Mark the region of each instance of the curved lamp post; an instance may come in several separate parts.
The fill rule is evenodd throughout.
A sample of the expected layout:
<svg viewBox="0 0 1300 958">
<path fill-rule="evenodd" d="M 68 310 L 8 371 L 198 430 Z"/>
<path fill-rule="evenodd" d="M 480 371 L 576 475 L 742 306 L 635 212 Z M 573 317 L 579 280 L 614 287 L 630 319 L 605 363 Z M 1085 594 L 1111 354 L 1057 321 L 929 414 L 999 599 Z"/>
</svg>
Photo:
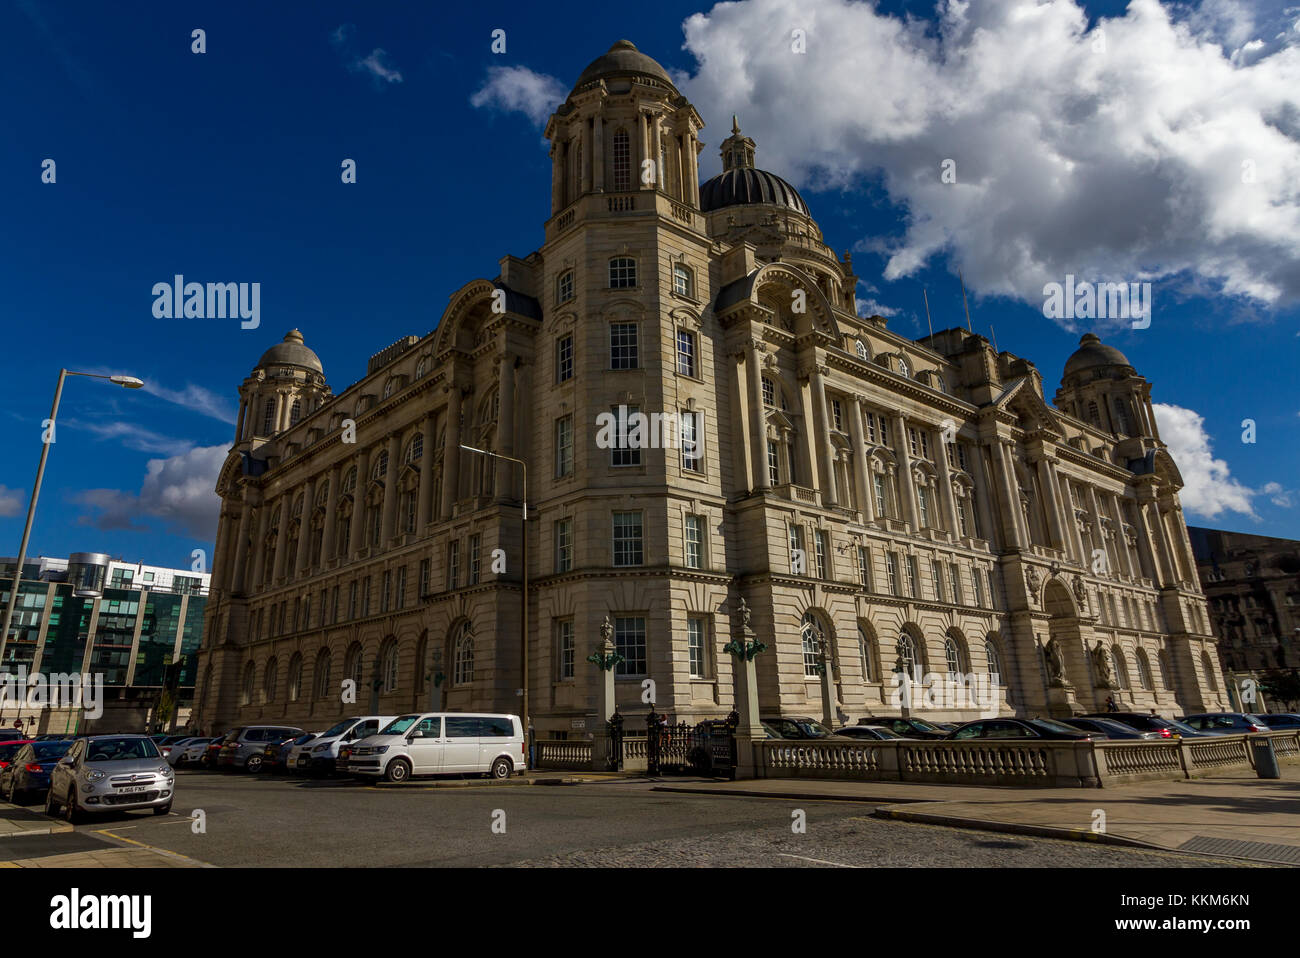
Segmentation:
<svg viewBox="0 0 1300 958">
<path fill-rule="evenodd" d="M 0 667 L 3 667 L 4 655 L 18 594 L 37 502 L 43 479 L 50 447 L 57 436 L 51 432 L 50 441 L 43 441 L 35 482 L 30 500 L 13 578 L 9 600 L 6 607 L 0 632 Z M 79 376 L 106 380 L 124 388 L 140 389 L 145 383 L 136 377 L 121 375 L 103 375 L 77 372 L 60 368 L 51 413 L 47 422 L 51 431 L 55 428 L 64 382 L 68 376 Z"/>
</svg>

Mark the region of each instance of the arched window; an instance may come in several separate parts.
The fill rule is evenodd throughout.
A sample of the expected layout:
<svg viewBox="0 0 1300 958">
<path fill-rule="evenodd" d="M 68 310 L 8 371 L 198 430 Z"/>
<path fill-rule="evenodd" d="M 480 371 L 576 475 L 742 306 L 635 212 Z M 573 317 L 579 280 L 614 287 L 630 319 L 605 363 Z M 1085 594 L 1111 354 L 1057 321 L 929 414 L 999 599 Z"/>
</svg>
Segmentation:
<svg viewBox="0 0 1300 958">
<path fill-rule="evenodd" d="M 274 428 L 275 400 L 269 399 L 265 402 L 262 435 L 271 435 Z"/>
<path fill-rule="evenodd" d="M 910 676 L 914 676 L 917 670 L 918 664 L 917 651 L 913 637 L 905 631 L 900 633 L 896 648 L 898 662 L 906 673 Z"/>
<path fill-rule="evenodd" d="M 398 686 L 399 663 L 398 644 L 396 638 L 390 638 L 385 644 L 382 654 L 382 662 L 381 671 L 383 692 L 387 693 L 395 691 Z"/>
<path fill-rule="evenodd" d="M 819 638 L 825 634 L 815 614 L 809 610 L 803 618 L 801 628 L 802 648 L 805 677 L 815 677 L 820 675 L 820 649 Z"/>
<path fill-rule="evenodd" d="M 674 291 L 677 295 L 689 298 L 693 296 L 693 278 L 692 271 L 685 265 L 681 263 L 676 263 L 673 269 Z"/>
<path fill-rule="evenodd" d="M 613 136 L 612 146 L 613 188 L 616 193 L 631 190 L 631 169 L 630 140 L 628 132 L 624 129 L 618 129 Z"/>
<path fill-rule="evenodd" d="M 1171 689 L 1170 674 L 1167 652 L 1162 649 L 1157 654 L 1157 665 L 1160 674 L 1161 688 L 1166 689 Z"/>
<path fill-rule="evenodd" d="M 455 641 L 453 652 L 453 683 L 456 687 L 473 683 L 474 658 L 473 641 L 469 623 L 467 622 L 460 627 L 459 634 Z"/>
<path fill-rule="evenodd" d="M 386 383 L 384 387 L 383 394 L 384 399 L 390 398 L 394 392 L 397 384 L 396 378 L 390 378 Z"/>
<path fill-rule="evenodd" d="M 951 636 L 945 638 L 944 645 L 945 656 L 948 672 L 951 674 L 958 674 L 962 672 L 960 651 L 956 642 Z"/>
<path fill-rule="evenodd" d="M 322 699 L 330 697 L 331 691 L 331 656 L 328 649 L 321 649 L 316 657 L 314 677 L 315 681 L 315 698 Z"/>
<path fill-rule="evenodd" d="M 290 425 L 292 426 L 297 424 L 301 417 L 302 407 L 301 400 L 295 399 L 291 405 L 290 418 Z"/>
<path fill-rule="evenodd" d="M 387 450 L 382 450 L 376 458 L 371 477 L 378 481 L 383 482 L 387 475 L 389 459 Z"/>
<path fill-rule="evenodd" d="M 868 683 L 874 681 L 874 676 L 870 636 L 865 626 L 859 624 L 859 630 L 860 652 L 863 681 Z"/>
<path fill-rule="evenodd" d="M 609 260 L 609 288 L 615 289 L 628 288 L 635 288 L 637 284 L 637 272 L 636 259 L 629 257 L 616 257 Z"/>
<path fill-rule="evenodd" d="M 364 665 L 362 648 L 359 643 L 354 643 L 348 650 L 345 660 L 345 678 L 350 679 L 354 682 L 357 692 L 361 691 L 363 687 L 363 675 Z"/>
<path fill-rule="evenodd" d="M 295 652 L 291 658 L 289 666 L 287 695 L 290 702 L 296 702 L 300 699 L 303 663 L 301 654 Z"/>
<path fill-rule="evenodd" d="M 246 706 L 252 704 L 255 678 L 255 667 L 254 663 L 250 661 L 245 667 L 241 687 L 240 704 Z"/>
<path fill-rule="evenodd" d="M 1208 653 L 1202 652 L 1202 665 L 1210 691 L 1218 692 L 1217 680 L 1215 674 L 1215 669 L 1211 659 Z"/>
<path fill-rule="evenodd" d="M 905 357 L 899 355 L 897 362 L 897 370 L 903 377 L 910 377 L 911 371 L 910 366 Z"/>
<path fill-rule="evenodd" d="M 273 655 L 267 664 L 264 676 L 263 693 L 263 703 L 274 703 L 278 681 L 278 661 Z"/>
<path fill-rule="evenodd" d="M 341 491 L 343 495 L 350 495 L 355 492 L 357 480 L 357 469 L 353 465 L 345 475 L 342 484 Z"/>
<path fill-rule="evenodd" d="M 428 362 L 426 358 L 421 358 L 417 364 L 415 372 L 415 379 L 418 380 L 423 378 L 427 372 Z"/>
<path fill-rule="evenodd" d="M 1100 417 L 1098 404 L 1094 401 L 1089 401 L 1087 409 L 1088 409 L 1088 419 L 1095 425 L 1100 425 Z"/>
<path fill-rule="evenodd" d="M 869 357 L 868 349 L 860 339 L 855 342 L 855 350 L 859 359 L 866 361 Z"/>
<path fill-rule="evenodd" d="M 407 446 L 404 461 L 410 463 L 420 460 L 423 455 L 423 437 L 422 433 L 417 433 L 410 441 Z"/>
<path fill-rule="evenodd" d="M 1143 689 L 1150 689 L 1153 687 L 1149 661 L 1146 652 L 1142 649 L 1138 649 L 1136 653 L 1136 662 L 1139 680 L 1140 684 Z"/>
<path fill-rule="evenodd" d="M 995 684 L 1005 684 L 1001 678 L 1001 674 L 1002 670 L 1000 660 L 1000 656 L 996 644 L 991 640 L 986 640 L 985 647 L 987 667 L 987 674 L 991 677 Z"/>
<path fill-rule="evenodd" d="M 1127 671 L 1126 662 L 1122 652 L 1116 644 L 1110 651 L 1112 669 L 1114 676 L 1119 688 L 1123 689 L 1127 689 L 1131 687 Z"/>
</svg>

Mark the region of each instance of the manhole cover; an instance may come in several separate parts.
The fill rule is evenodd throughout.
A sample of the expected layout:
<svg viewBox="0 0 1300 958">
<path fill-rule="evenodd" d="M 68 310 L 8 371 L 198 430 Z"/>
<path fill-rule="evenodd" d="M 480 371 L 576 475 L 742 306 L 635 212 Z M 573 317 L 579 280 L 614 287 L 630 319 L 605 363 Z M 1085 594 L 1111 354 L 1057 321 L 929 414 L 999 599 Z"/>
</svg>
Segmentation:
<svg viewBox="0 0 1300 958">
<path fill-rule="evenodd" d="M 1300 865 L 1300 846 L 1196 836 L 1179 846 L 1179 850 L 1205 854 L 1290 864 Z"/>
</svg>

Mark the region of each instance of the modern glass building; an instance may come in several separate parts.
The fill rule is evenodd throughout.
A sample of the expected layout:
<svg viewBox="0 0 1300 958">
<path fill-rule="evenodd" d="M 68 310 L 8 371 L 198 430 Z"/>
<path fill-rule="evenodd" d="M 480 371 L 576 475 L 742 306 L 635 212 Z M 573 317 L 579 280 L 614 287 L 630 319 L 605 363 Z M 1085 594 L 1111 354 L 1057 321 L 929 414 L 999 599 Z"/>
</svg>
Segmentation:
<svg viewBox="0 0 1300 958">
<path fill-rule="evenodd" d="M 22 701 L 11 679 L 5 679 L 8 692 L 0 703 L 0 727 L 11 728 L 17 718 L 29 733 L 183 728 L 187 724 L 194 691 L 194 656 L 199 646 L 210 575 L 80 554 L 67 559 L 42 558 L 24 563 L 12 626 L 0 657 L 0 673 L 16 676 L 85 674 L 96 678 L 103 685 L 103 715 L 96 718 L 65 702 Z M 16 559 L 0 557 L 0 611 L 8 601 L 13 587 Z M 101 568 L 85 569 L 86 561 Z M 77 595 L 89 591 L 99 595 Z"/>
</svg>

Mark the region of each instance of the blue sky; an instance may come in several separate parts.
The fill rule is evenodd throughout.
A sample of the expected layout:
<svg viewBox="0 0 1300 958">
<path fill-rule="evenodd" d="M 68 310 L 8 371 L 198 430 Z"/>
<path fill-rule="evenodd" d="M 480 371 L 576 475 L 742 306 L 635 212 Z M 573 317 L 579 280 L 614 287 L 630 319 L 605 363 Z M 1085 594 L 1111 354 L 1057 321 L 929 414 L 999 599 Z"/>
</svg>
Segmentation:
<svg viewBox="0 0 1300 958">
<path fill-rule="evenodd" d="M 877 303 L 899 332 L 925 334 L 920 290 L 927 288 L 936 329 L 963 322 L 956 272 L 965 274 L 975 329 L 1039 364 L 1050 396 L 1086 322 L 1064 328 L 1041 313 L 1042 276 L 1152 278 L 1156 305 L 1150 329 L 1098 329 L 1150 379 L 1188 482 L 1190 522 L 1299 538 L 1300 401 L 1294 387 L 1300 311 L 1300 216 L 1291 174 L 1299 172 L 1297 67 L 1300 33 L 1281 5 L 1216 0 L 1174 12 L 1152 1 L 1079 5 L 1057 0 L 1031 15 L 1014 0 L 938 9 L 933 3 L 753 0 L 725 5 L 546 5 L 336 4 L 138 4 L 131 15 L 101 4 L 0 0 L 0 306 L 5 338 L 0 406 L 0 555 L 15 553 L 58 368 L 134 373 L 150 385 L 134 393 L 86 378 L 68 382 L 29 553 L 98 552 L 187 567 L 192 548 L 210 546 L 214 470 L 232 436 L 238 385 L 264 350 L 296 326 L 319 355 L 336 393 L 363 375 L 366 357 L 404 335 L 432 330 L 450 294 L 472 278 L 496 276 L 498 257 L 537 249 L 548 210 L 550 170 L 539 124 L 586 64 L 623 36 L 662 62 L 706 119 L 705 176 L 713 174 L 732 111 L 758 143 L 758 164 L 796 182 L 834 249 L 853 249 L 862 300 Z M 194 281 L 261 282 L 261 327 L 244 331 L 235 320 L 154 319 L 150 288 L 179 272 Z M 962 190 L 936 190 L 939 163 L 955 156 Z M 1229 107 L 1182 77 L 1206 77 L 1234 93 Z M 1240 158 L 1258 165 L 1257 190 L 1239 197 Z M 809 35 L 808 55 L 790 60 L 787 39 L 799 27 Z M 1154 74 L 1162 79 L 1150 96 L 1123 94 Z M 357 184 L 339 182 L 344 158 L 357 161 Z M 490 52 L 492 30 L 506 30 L 506 54 Z M 206 53 L 191 53 L 193 29 L 206 30 Z M 1243 419 L 1256 421 L 1257 442 L 1241 442 Z M 56 183 L 40 182 L 44 159 L 56 161 Z M 1032 65 L 1014 64 L 1016 50 L 1034 52 Z M 1096 54 L 1099 26 L 1110 46 Z"/>
</svg>

